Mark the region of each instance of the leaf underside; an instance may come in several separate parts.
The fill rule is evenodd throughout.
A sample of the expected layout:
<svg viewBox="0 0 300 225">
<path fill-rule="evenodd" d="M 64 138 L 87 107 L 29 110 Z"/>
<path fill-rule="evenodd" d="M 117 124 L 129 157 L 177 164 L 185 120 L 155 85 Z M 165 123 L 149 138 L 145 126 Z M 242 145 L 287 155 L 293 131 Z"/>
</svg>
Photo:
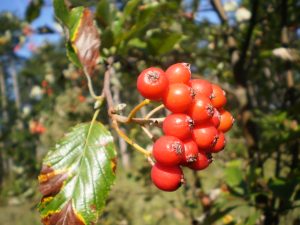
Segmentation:
<svg viewBox="0 0 300 225">
<path fill-rule="evenodd" d="M 116 153 L 111 134 L 100 122 L 94 123 L 83 123 L 76 126 L 50 151 L 44 160 L 42 169 L 39 178 L 39 189 L 43 196 L 38 208 L 42 217 L 42 224 L 53 225 L 95 224 L 105 204 L 106 199 L 115 180 L 116 157 Z"/>
</svg>

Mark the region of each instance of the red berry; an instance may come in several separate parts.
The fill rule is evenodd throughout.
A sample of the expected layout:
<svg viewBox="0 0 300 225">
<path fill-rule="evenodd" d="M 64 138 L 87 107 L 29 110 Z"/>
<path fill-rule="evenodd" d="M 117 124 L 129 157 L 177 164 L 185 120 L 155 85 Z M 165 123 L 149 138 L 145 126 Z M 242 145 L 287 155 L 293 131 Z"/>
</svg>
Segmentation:
<svg viewBox="0 0 300 225">
<path fill-rule="evenodd" d="M 214 109 L 214 113 L 211 119 L 210 120 L 210 121 L 217 129 L 220 123 L 221 116 L 219 111 L 215 108 Z"/>
<path fill-rule="evenodd" d="M 171 65 L 165 72 L 167 79 L 168 79 L 170 84 L 175 83 L 183 83 L 188 85 L 191 78 L 190 64 L 186 63 L 179 63 Z"/>
<path fill-rule="evenodd" d="M 223 132 L 219 131 L 218 134 L 218 138 L 216 143 L 210 150 L 209 148 L 209 152 L 214 153 L 216 153 L 222 151 L 224 148 L 226 143 L 225 136 Z"/>
<path fill-rule="evenodd" d="M 213 90 L 212 85 L 209 81 L 201 79 L 194 79 L 190 80 L 190 83 L 189 83 L 193 90 L 197 98 L 197 96 L 201 96 L 203 95 L 209 98 L 213 97 L 212 96 Z"/>
<path fill-rule="evenodd" d="M 181 185 L 184 181 L 184 178 L 183 173 L 180 167 L 179 166 L 175 166 L 169 167 L 159 164 L 156 163 L 152 168 L 151 171 L 151 178 L 156 187 L 164 191 L 169 191 L 169 192 L 177 190 Z"/>
<path fill-rule="evenodd" d="M 183 141 L 184 147 L 184 154 L 182 164 L 184 165 L 188 165 L 188 164 L 197 160 L 198 152 L 198 147 L 196 143 L 191 139 L 186 139 L 188 140 Z"/>
<path fill-rule="evenodd" d="M 185 114 L 169 114 L 165 119 L 163 123 L 163 130 L 165 135 L 173 136 L 178 138 L 182 140 L 187 138 L 190 137 L 191 133 L 191 129 L 192 129 L 194 124 L 192 118 Z"/>
<path fill-rule="evenodd" d="M 156 162 L 164 165 L 171 166 L 180 164 L 182 160 L 184 152 L 184 147 L 182 142 L 178 138 L 171 136 L 162 136 L 154 143 L 153 150 L 153 157 L 155 158 Z"/>
<path fill-rule="evenodd" d="M 214 107 L 219 108 L 223 107 L 226 104 L 227 100 L 225 95 L 226 95 L 225 91 L 219 86 L 215 84 L 212 84 L 213 91 L 211 101 Z"/>
<path fill-rule="evenodd" d="M 166 108 L 173 112 L 174 113 L 181 113 L 186 112 L 192 102 L 192 99 L 190 87 L 184 84 L 179 83 L 177 84 L 171 84 L 165 94 L 163 98 L 163 102 Z"/>
<path fill-rule="evenodd" d="M 232 126 L 234 122 L 234 119 L 232 115 L 227 111 L 223 109 L 221 110 L 220 111 L 220 123 L 218 129 L 219 130 L 225 133 L 226 132 L 231 129 Z"/>
<path fill-rule="evenodd" d="M 192 135 L 193 139 L 197 144 L 200 149 L 207 149 L 213 147 L 216 143 L 218 135 L 218 131 L 217 130 L 212 124 L 213 123 L 206 122 L 204 123 L 203 123 L 196 125 L 192 131 Z"/>
<path fill-rule="evenodd" d="M 208 167 L 209 165 L 212 161 L 210 156 L 206 153 L 200 151 L 198 154 L 197 160 L 194 162 L 188 165 L 188 167 L 194 170 L 202 170 Z"/>
<path fill-rule="evenodd" d="M 160 100 L 162 97 L 165 90 L 167 89 L 168 85 L 168 81 L 165 75 L 164 71 L 158 68 L 151 67 L 151 68 L 146 69 L 138 76 L 137 83 L 137 88 L 141 95 L 145 98 L 152 100 Z"/>
<path fill-rule="evenodd" d="M 204 96 L 197 96 L 193 101 L 190 107 L 189 108 L 188 113 L 196 123 L 199 122 L 207 120 L 213 116 L 214 110 L 214 109 L 209 98 Z"/>
</svg>

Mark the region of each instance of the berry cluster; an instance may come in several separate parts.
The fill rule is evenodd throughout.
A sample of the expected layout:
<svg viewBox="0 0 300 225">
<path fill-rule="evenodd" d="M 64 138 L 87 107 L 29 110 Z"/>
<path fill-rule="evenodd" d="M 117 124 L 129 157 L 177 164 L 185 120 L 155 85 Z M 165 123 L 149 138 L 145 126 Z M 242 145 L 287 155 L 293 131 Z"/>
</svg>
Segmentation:
<svg viewBox="0 0 300 225">
<path fill-rule="evenodd" d="M 224 133 L 228 131 L 232 126 L 234 120 L 231 114 L 223 108 L 227 101 L 224 90 L 219 86 L 202 79 L 191 79 L 190 65 L 186 63 L 177 63 L 169 67 L 165 72 L 161 69 L 152 67 L 144 70 L 139 76 L 137 80 L 137 88 L 141 95 L 146 98 L 155 101 L 162 101 L 164 105 L 171 113 L 165 119 L 163 123 L 163 128 L 164 136 L 160 137 L 154 144 L 152 153 L 155 160 L 155 164 L 152 168 L 151 173 L 151 177 L 154 184 L 160 189 L 166 191 L 173 191 L 179 188 L 184 181 L 184 178 L 181 166 L 187 167 L 193 170 L 202 170 L 208 167 L 212 160 L 211 154 L 221 151 L 225 146 L 225 138 Z"/>
</svg>

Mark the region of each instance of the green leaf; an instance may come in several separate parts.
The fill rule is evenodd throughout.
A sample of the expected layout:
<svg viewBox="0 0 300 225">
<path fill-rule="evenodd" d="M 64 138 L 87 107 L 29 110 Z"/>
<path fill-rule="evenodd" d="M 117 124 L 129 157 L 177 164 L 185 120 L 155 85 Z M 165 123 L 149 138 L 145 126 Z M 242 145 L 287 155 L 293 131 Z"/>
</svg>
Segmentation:
<svg viewBox="0 0 300 225">
<path fill-rule="evenodd" d="M 43 0 L 32 0 L 26 10 L 26 19 L 28 22 L 32 22 L 34 20 L 38 17 L 39 17 L 41 9 L 43 5 Z"/>
<path fill-rule="evenodd" d="M 170 51 L 174 48 L 175 44 L 179 43 L 182 38 L 182 34 L 176 33 L 156 33 L 158 34 L 154 34 L 149 41 L 149 46 L 150 48 L 155 54 L 160 55 L 164 54 Z"/>
<path fill-rule="evenodd" d="M 130 38 L 135 38 L 135 36 L 142 32 L 152 21 L 153 23 L 154 18 L 158 15 L 158 11 L 159 11 L 162 5 L 162 4 L 156 2 L 154 3 L 148 4 L 144 6 L 144 9 L 138 11 L 137 16 L 136 23 L 129 29 L 117 39 L 116 44 L 117 45 L 122 41 L 132 39 Z"/>
<path fill-rule="evenodd" d="M 82 66 L 78 58 L 74 49 L 73 48 L 71 43 L 69 42 L 67 42 L 66 45 L 67 56 L 71 62 L 77 66 L 77 67 L 81 68 Z"/>
<path fill-rule="evenodd" d="M 108 49 L 114 45 L 114 34 L 111 29 L 110 30 L 108 26 L 102 33 L 101 36 L 101 41 L 102 41 L 101 45 L 103 49 L 106 48 Z"/>
<path fill-rule="evenodd" d="M 65 24 L 67 27 L 69 23 L 69 11 L 66 5 L 65 6 L 65 1 L 63 0 L 53 0 L 54 9 L 56 17 L 61 21 L 61 23 Z"/>
<path fill-rule="evenodd" d="M 116 153 L 111 134 L 99 121 L 92 123 L 85 123 L 77 125 L 48 153 L 43 162 L 43 167 L 39 176 L 39 188 L 43 197 L 38 207 L 44 224 L 52 225 L 56 224 L 62 219 L 66 219 L 65 224 L 91 224 L 95 223 L 105 204 L 106 199 L 115 180 L 116 157 Z"/>
<path fill-rule="evenodd" d="M 110 5 L 109 1 L 105 0 L 100 0 L 100 1 L 97 6 L 96 13 L 97 20 L 98 20 L 101 27 L 106 27 L 110 25 L 112 20 L 111 10 L 110 9 Z"/>
<path fill-rule="evenodd" d="M 129 46 L 132 47 L 141 48 L 143 49 L 147 47 L 147 43 L 138 38 L 133 38 L 135 39 L 131 39 L 128 43 Z"/>
<path fill-rule="evenodd" d="M 123 18 L 123 19 L 127 19 L 125 18 L 130 17 L 138 5 L 141 1 L 142 0 L 131 0 L 130 2 L 129 0 L 124 9 Z"/>
<path fill-rule="evenodd" d="M 70 35 L 70 39 L 72 39 L 76 34 L 78 28 L 81 22 L 81 17 L 82 19 L 83 13 L 85 8 L 83 7 L 77 7 L 75 8 L 74 8 L 70 11 L 69 18 L 67 26 L 69 27 Z"/>
</svg>

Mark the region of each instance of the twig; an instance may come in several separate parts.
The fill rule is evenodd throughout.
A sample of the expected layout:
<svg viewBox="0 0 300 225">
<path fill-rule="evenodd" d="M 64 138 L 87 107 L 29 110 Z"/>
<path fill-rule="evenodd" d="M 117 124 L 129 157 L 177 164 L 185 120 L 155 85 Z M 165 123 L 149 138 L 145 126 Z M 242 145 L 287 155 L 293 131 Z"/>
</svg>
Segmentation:
<svg viewBox="0 0 300 225">
<path fill-rule="evenodd" d="M 146 99 L 144 100 L 132 109 L 128 116 L 128 121 L 126 122 L 130 122 L 132 119 L 140 109 L 146 105 L 148 105 L 151 101 L 148 99 Z"/>
<path fill-rule="evenodd" d="M 211 0 L 211 3 L 214 9 L 217 13 L 222 23 L 225 23 L 227 20 L 227 16 L 225 11 L 220 0 Z"/>
<path fill-rule="evenodd" d="M 108 112 L 110 116 L 112 111 L 114 104 L 112 94 L 110 88 L 110 77 L 113 72 L 114 74 L 113 66 L 112 68 L 113 61 L 114 61 L 112 57 L 111 57 L 107 59 L 108 64 L 107 69 L 104 75 L 104 83 L 103 87 L 102 94 L 106 99 L 108 106 Z"/>
<path fill-rule="evenodd" d="M 147 119 L 151 118 L 155 113 L 164 108 L 164 105 L 162 104 L 160 105 L 149 112 L 144 118 Z"/>
<path fill-rule="evenodd" d="M 155 137 L 154 136 L 145 126 L 141 126 L 142 129 L 147 136 L 153 141 L 155 141 Z"/>
<path fill-rule="evenodd" d="M 147 157 L 147 159 L 151 166 L 154 166 L 155 164 L 154 160 L 150 157 Z"/>
<path fill-rule="evenodd" d="M 94 91 L 91 78 L 89 73 L 86 67 L 83 67 L 83 71 L 85 75 L 88 82 L 88 87 L 90 94 L 91 95 L 93 99 L 98 100 L 102 100 L 104 98 L 103 94 L 99 96 L 96 95 Z"/>
<path fill-rule="evenodd" d="M 140 125 L 145 125 L 156 126 L 160 127 L 165 118 L 153 118 L 149 119 L 141 118 L 132 118 L 131 121 L 132 122 L 136 123 Z M 117 121 L 118 122 L 123 123 L 127 123 L 128 119 L 128 117 L 120 115 L 114 114 L 112 114 L 111 117 L 112 119 Z"/>
<path fill-rule="evenodd" d="M 137 144 L 131 139 L 120 129 L 116 120 L 113 120 L 113 127 L 121 138 L 122 138 L 129 144 L 135 148 L 133 149 L 135 149 L 143 154 L 147 157 L 150 157 L 151 156 L 151 152 L 148 151 Z"/>
<path fill-rule="evenodd" d="M 160 105 L 149 112 L 144 118 L 144 119 L 149 120 L 155 113 L 164 108 L 164 105 L 162 104 Z M 155 136 L 144 126 L 146 125 L 141 125 L 141 127 L 142 129 L 151 140 L 154 141 L 156 140 Z M 165 119 L 163 118 L 160 119 L 164 119 L 162 121 Z"/>
<path fill-rule="evenodd" d="M 107 69 L 104 75 L 104 83 L 103 87 L 102 94 L 101 96 L 105 97 L 108 107 L 108 114 L 110 117 L 112 121 L 112 126 L 116 131 L 121 138 L 123 139 L 135 149 L 143 154 L 148 158 L 151 156 L 151 152 L 148 151 L 140 146 L 127 136 L 119 127 L 118 122 L 125 123 L 127 123 L 128 119 L 128 117 L 115 114 L 114 114 L 113 110 L 114 108 L 114 104 L 112 94 L 110 88 L 110 77 L 114 72 L 112 65 L 113 63 L 113 58 L 110 58 L 107 60 L 108 64 Z M 141 124 L 158 124 L 161 122 L 158 120 L 146 120 L 142 118 L 131 118 L 131 121 Z M 134 112 L 133 115 L 135 114 Z"/>
</svg>

